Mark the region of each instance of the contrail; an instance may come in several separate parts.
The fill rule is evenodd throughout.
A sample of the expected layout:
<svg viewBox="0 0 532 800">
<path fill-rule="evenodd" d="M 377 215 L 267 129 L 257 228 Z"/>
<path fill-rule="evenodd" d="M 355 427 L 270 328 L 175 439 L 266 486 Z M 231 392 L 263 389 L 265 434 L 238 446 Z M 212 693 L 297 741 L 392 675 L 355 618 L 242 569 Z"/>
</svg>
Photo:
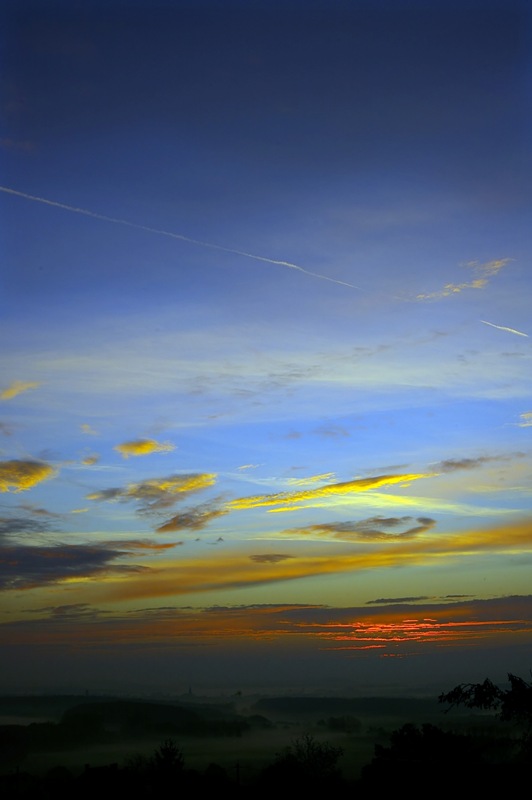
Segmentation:
<svg viewBox="0 0 532 800">
<path fill-rule="evenodd" d="M 528 334 L 517 330 L 510 327 L 502 326 L 491 323 L 484 320 L 479 320 L 483 323 L 492 327 L 518 335 L 524 337 L 528 337 Z"/>
<path fill-rule="evenodd" d="M 257 255 L 243 251 L 226 247 L 208 242 L 191 238 L 184 235 L 171 232 L 143 225 L 126 220 L 105 215 L 85 209 L 68 205 L 63 203 L 32 195 L 6 187 L 0 185 L 0 191 L 34 201 L 101 220 L 134 228 L 180 240 L 203 247 L 217 250 L 276 265 L 282 266 L 302 272 L 306 275 L 362 291 L 361 287 L 317 273 L 313 272 L 293 263 Z"/>
</svg>

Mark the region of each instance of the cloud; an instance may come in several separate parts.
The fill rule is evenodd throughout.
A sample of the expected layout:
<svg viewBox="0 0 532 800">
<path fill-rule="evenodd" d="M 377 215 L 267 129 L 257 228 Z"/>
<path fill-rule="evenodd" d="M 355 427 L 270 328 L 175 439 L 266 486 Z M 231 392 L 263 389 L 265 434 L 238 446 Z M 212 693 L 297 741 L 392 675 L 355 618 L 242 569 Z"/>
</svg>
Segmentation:
<svg viewBox="0 0 532 800">
<path fill-rule="evenodd" d="M 92 428 L 89 424 L 85 423 L 80 425 L 81 432 L 87 435 L 98 435 L 98 432 Z"/>
<path fill-rule="evenodd" d="M 42 547 L 36 546 L 4 546 L 0 548 L 3 569 L 0 578 L 0 589 L 5 590 L 33 589 L 40 586 L 58 583 L 82 581 L 90 578 L 113 574 L 125 574 L 129 575 L 149 571 L 148 567 L 133 564 L 115 563 L 121 560 L 146 551 L 154 552 L 173 547 L 173 543 L 165 545 L 142 541 L 128 541 L 117 543 L 100 543 L 96 545 L 69 545 L 63 544 Z"/>
<path fill-rule="evenodd" d="M 494 324 L 490 322 L 484 320 L 480 320 L 482 323 L 497 329 L 515 334 L 524 337 L 528 337 L 528 334 L 517 330 L 513 328 Z"/>
<path fill-rule="evenodd" d="M 199 530 L 205 528 L 211 520 L 215 519 L 227 513 L 222 509 L 214 509 L 209 506 L 197 507 L 177 514 L 161 525 L 156 528 L 156 532 L 162 533 L 167 532 L 183 530 Z"/>
<path fill-rule="evenodd" d="M 518 427 L 528 427 L 532 426 L 532 412 L 524 412 L 519 415 L 521 421 L 520 423 L 516 423 Z"/>
<path fill-rule="evenodd" d="M 142 513 L 149 513 L 172 505 L 180 499 L 180 495 L 185 495 L 202 490 L 213 485 L 216 480 L 216 474 L 210 473 L 192 473 L 181 475 L 172 475 L 167 477 L 155 479 L 148 479 L 139 483 L 130 484 L 124 488 L 111 488 L 98 491 L 87 495 L 87 499 L 100 501 L 115 500 L 127 501 L 132 500 L 141 501 L 143 504 L 139 510 Z"/>
<path fill-rule="evenodd" d="M 261 641 L 286 647 L 288 642 L 294 643 L 300 660 L 302 644 L 308 647 L 307 654 L 317 650 L 326 658 L 345 653 L 346 658 L 365 654 L 370 649 L 378 648 L 383 656 L 390 654 L 412 656 L 427 652 L 448 652 L 450 647 L 468 648 L 511 645 L 529 637 L 532 629 L 532 596 L 505 596 L 482 600 L 468 599 L 455 602 L 440 602 L 418 598 L 396 598 L 385 606 L 334 607 L 315 604 L 260 604 L 233 606 L 139 608 L 120 613 L 108 613 L 97 606 L 82 602 L 36 608 L 31 618 L 3 624 L 3 641 L 38 647 L 41 654 L 44 641 L 55 648 L 63 645 L 77 648 L 124 649 L 131 643 L 137 654 L 139 645 L 163 645 L 166 658 L 170 648 L 205 646 L 213 647 Z"/>
<path fill-rule="evenodd" d="M 437 470 L 445 473 L 463 470 L 471 470 L 489 463 L 497 462 L 512 461 L 516 458 L 523 458 L 524 453 L 513 453 L 515 454 L 504 456 L 485 456 L 474 458 L 449 459 L 439 462 L 434 466 Z"/>
<path fill-rule="evenodd" d="M 320 428 L 316 428 L 313 432 L 317 435 L 327 438 L 345 438 L 349 437 L 349 433 L 346 429 L 341 426 L 321 426 Z"/>
<path fill-rule="evenodd" d="M 295 503 L 299 503 L 327 496 L 340 496 L 369 490 L 383 486 L 399 484 L 408 485 L 411 481 L 429 477 L 434 477 L 437 473 L 419 474 L 408 473 L 396 475 L 383 475 L 326 485 L 315 489 L 310 489 L 297 492 L 288 492 L 239 498 L 228 502 L 225 507 L 228 511 L 261 507 L 286 505 L 291 507 Z"/>
<path fill-rule="evenodd" d="M 30 503 L 20 503 L 18 507 L 32 514 L 40 517 L 42 516 L 56 519 L 61 517 L 61 515 L 44 508 L 36 506 Z"/>
<path fill-rule="evenodd" d="M 87 465 L 85 466 L 90 466 L 95 464 L 99 462 L 100 456 L 96 454 L 88 456 L 87 456 L 82 459 L 82 464 Z"/>
<path fill-rule="evenodd" d="M 417 602 L 426 601 L 430 601 L 432 598 L 425 596 L 414 596 L 412 597 L 386 598 L 380 598 L 373 600 L 368 601 L 366 605 L 378 605 L 399 604 Z"/>
<path fill-rule="evenodd" d="M 1 422 L 0 423 L 0 433 L 6 436 L 8 436 L 12 435 L 13 430 L 12 429 L 8 424 Z"/>
<path fill-rule="evenodd" d="M 160 443 L 152 439 L 141 439 L 137 440 L 131 440 L 115 446 L 114 449 L 121 453 L 124 458 L 128 458 L 134 456 L 148 455 L 157 452 L 168 452 L 175 449 L 175 445 L 168 443 Z"/>
<path fill-rule="evenodd" d="M 286 554 L 258 554 L 250 556 L 250 560 L 259 563 L 271 563 L 273 564 L 281 562 L 287 559 L 294 558 L 294 556 Z"/>
<path fill-rule="evenodd" d="M 270 258 L 192 238 L 187 236 L 135 223 L 119 218 L 115 218 L 85 209 L 25 193 L 8 187 L 0 186 L 0 191 L 47 205 L 64 209 L 72 212 L 115 224 L 124 225 L 139 230 L 184 241 L 201 247 L 208 248 L 241 256 L 245 258 L 281 266 L 298 271 L 310 277 L 332 282 L 353 289 L 361 290 L 361 287 L 312 271 L 290 262 Z"/>
<path fill-rule="evenodd" d="M 0 461 L 0 492 L 8 492 L 12 491 L 17 492 L 28 490 L 40 482 L 51 478 L 57 474 L 55 469 L 50 465 L 43 462 L 20 460 L 11 460 L 7 461 Z"/>
<path fill-rule="evenodd" d="M 457 284 L 450 283 L 445 285 L 441 290 L 426 294 L 417 294 L 416 300 L 426 300 L 439 299 L 460 293 L 466 289 L 483 289 L 495 275 L 513 259 L 505 258 L 482 263 L 475 261 L 468 262 L 464 265 L 472 270 L 477 277 L 474 280 Z"/>
<path fill-rule="evenodd" d="M 433 565 L 437 559 L 439 566 L 460 556 L 465 564 L 468 559 L 476 560 L 482 554 L 513 557 L 532 553 L 532 518 L 521 521 L 507 521 L 502 525 L 490 528 L 480 528 L 459 532 L 445 532 L 428 536 L 398 537 L 394 540 L 375 539 L 356 547 L 349 543 L 325 553 L 312 547 L 301 547 L 292 558 L 276 562 L 250 560 L 249 545 L 238 551 L 217 552 L 216 558 L 201 557 L 196 553 L 177 561 L 157 559 L 157 576 L 148 575 L 135 575 L 126 582 L 109 580 L 84 586 L 83 597 L 85 601 L 109 602 L 145 598 L 159 598 L 266 585 L 320 576 L 361 572 Z"/>
<path fill-rule="evenodd" d="M 336 475 L 332 472 L 311 476 L 303 478 L 289 478 L 286 482 L 290 485 L 303 486 L 312 485 L 316 483 L 331 479 Z"/>
<path fill-rule="evenodd" d="M 4 537 L 21 533 L 40 533 L 50 530 L 50 523 L 48 520 L 38 519 L 30 515 L 26 516 L 18 515 L 19 516 L 0 517 L 0 537 Z"/>
<path fill-rule="evenodd" d="M 37 382 L 29 382 L 15 381 L 8 387 L 1 392 L 0 393 L 0 400 L 6 400 L 11 399 L 25 392 L 38 387 L 41 383 Z"/>
<path fill-rule="evenodd" d="M 426 517 L 416 517 L 417 525 L 408 525 L 414 519 L 410 516 L 383 518 L 385 517 L 376 516 L 357 522 L 350 521 L 346 522 L 317 524 L 301 528 L 291 529 L 286 532 L 290 534 L 299 533 L 306 535 L 314 535 L 346 541 L 372 541 L 379 540 L 398 541 L 413 538 L 432 529 L 436 524 L 436 520 Z M 395 531 L 400 527 L 405 527 L 404 531 Z"/>
</svg>

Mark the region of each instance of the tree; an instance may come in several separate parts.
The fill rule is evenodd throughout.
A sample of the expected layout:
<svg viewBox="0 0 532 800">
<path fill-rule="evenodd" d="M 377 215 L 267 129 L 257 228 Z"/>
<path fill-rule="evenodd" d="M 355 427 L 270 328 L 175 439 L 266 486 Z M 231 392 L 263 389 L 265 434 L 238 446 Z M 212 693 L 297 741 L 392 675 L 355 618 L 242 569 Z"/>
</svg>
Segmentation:
<svg viewBox="0 0 532 800">
<path fill-rule="evenodd" d="M 474 684 L 468 683 L 460 684 L 449 692 L 441 694 L 438 699 L 440 703 L 447 703 L 451 708 L 460 705 L 473 709 L 495 710 L 501 722 L 514 723 L 520 734 L 521 756 L 528 757 L 532 756 L 532 684 L 515 675 L 508 673 L 509 688 L 502 689 L 487 678 L 481 683 Z"/>
<path fill-rule="evenodd" d="M 184 757 L 182 752 L 173 739 L 165 739 L 156 751 L 154 752 L 152 762 L 155 772 L 161 775 L 166 776 L 174 775 L 183 771 L 184 763 Z"/>
<path fill-rule="evenodd" d="M 341 782 L 341 775 L 337 763 L 343 752 L 342 748 L 334 746 L 327 742 L 319 742 L 312 735 L 306 734 L 292 742 L 285 750 L 277 754 L 273 763 L 267 766 L 263 771 L 261 777 L 261 787 L 275 788 L 279 787 L 303 789 L 302 788 L 330 787 Z"/>
<path fill-rule="evenodd" d="M 532 727 L 532 683 L 528 683 L 519 677 L 509 673 L 508 677 L 510 688 L 502 689 L 486 678 L 482 684 L 460 684 L 448 693 L 444 693 L 439 696 L 438 700 L 451 706 L 464 705 L 469 708 L 489 709 L 498 710 L 500 720 L 521 723 Z"/>
</svg>

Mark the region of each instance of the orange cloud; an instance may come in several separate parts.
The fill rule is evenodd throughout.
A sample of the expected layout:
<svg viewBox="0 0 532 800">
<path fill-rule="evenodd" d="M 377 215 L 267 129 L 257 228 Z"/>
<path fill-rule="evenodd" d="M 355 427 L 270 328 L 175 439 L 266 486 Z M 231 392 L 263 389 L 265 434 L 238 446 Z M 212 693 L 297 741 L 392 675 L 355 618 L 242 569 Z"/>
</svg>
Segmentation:
<svg viewBox="0 0 532 800">
<path fill-rule="evenodd" d="M 38 387 L 41 384 L 38 382 L 29 382 L 15 381 L 8 387 L 1 392 L 0 393 L 0 400 L 6 400 L 11 399 L 27 391 Z"/>
<path fill-rule="evenodd" d="M 401 656 L 419 653 L 426 647 L 475 646 L 519 640 L 531 634 L 530 610 L 531 596 L 465 602 L 442 603 L 430 601 L 420 606 L 405 606 L 399 611 L 386 607 L 377 609 L 324 607 L 319 605 L 279 605 L 196 608 L 192 609 L 175 607 L 142 609 L 124 614 L 111 615 L 84 603 L 44 607 L 35 619 L 4 627 L 3 635 L 11 644 L 56 645 L 60 644 L 93 647 L 96 642 L 110 647 L 148 643 L 168 648 L 178 640 L 179 645 L 207 643 L 212 646 L 238 642 L 264 642 L 280 645 L 302 645 L 330 653 L 378 650 L 382 656 L 390 655 Z M 102 614 L 106 614 L 104 624 L 97 625 Z"/>
<path fill-rule="evenodd" d="M 117 445 L 113 448 L 122 454 L 123 458 L 128 458 L 132 456 L 137 456 L 148 455 L 157 452 L 168 452 L 175 449 L 175 445 L 168 443 L 160 443 L 152 439 L 140 439 L 126 442 Z"/>
<path fill-rule="evenodd" d="M 56 474 L 56 470 L 48 464 L 42 462 L 19 460 L 12 460 L 0 462 L 0 492 L 18 492 L 27 490 L 44 480 L 51 478 Z"/>
<path fill-rule="evenodd" d="M 324 554 L 292 547 L 291 552 L 276 553 L 274 559 L 256 558 L 256 553 L 243 551 L 235 554 L 224 554 L 217 552 L 216 557 L 202 557 L 158 562 L 148 574 L 139 573 L 122 582 L 106 578 L 84 591 L 84 600 L 89 594 L 92 601 L 104 602 L 185 595 L 293 580 L 323 575 L 430 564 L 436 559 L 469 557 L 484 553 L 517 554 L 532 552 L 532 519 L 499 527 L 449 534 L 429 535 L 403 541 L 384 542 L 380 540 L 373 544 L 337 553 Z"/>
</svg>

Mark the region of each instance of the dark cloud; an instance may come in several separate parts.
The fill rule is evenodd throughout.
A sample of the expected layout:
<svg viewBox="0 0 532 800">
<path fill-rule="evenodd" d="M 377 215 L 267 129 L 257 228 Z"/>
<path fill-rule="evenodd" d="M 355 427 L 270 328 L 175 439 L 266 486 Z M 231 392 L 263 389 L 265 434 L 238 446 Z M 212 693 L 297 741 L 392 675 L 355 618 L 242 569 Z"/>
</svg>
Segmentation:
<svg viewBox="0 0 532 800">
<path fill-rule="evenodd" d="M 328 438 L 346 438 L 350 435 L 348 431 L 344 428 L 340 426 L 322 426 L 316 429 L 312 432 L 317 435 Z"/>
<path fill-rule="evenodd" d="M 69 579 L 93 577 L 111 573 L 138 573 L 150 569 L 144 566 L 117 563 L 121 559 L 129 558 L 145 551 L 154 551 L 175 545 L 159 545 L 144 541 L 130 542 L 71 545 L 60 544 L 53 546 L 5 546 L 0 549 L 0 558 L 2 565 L 2 571 L 0 575 L 0 589 L 28 589 Z"/>
<path fill-rule="evenodd" d="M 18 507 L 34 515 L 41 516 L 58 519 L 61 518 L 61 515 L 50 511 L 44 508 L 35 506 L 32 504 L 25 504 L 21 503 Z"/>
<path fill-rule="evenodd" d="M 516 458 L 520 458 L 524 457 L 524 453 L 519 452 L 508 455 L 490 456 L 483 456 L 475 458 L 449 459 L 438 462 L 434 468 L 442 472 L 451 472 L 459 470 L 471 470 L 489 463 L 498 462 L 512 461 Z"/>
<path fill-rule="evenodd" d="M 296 431 L 293 431 L 289 432 L 280 438 L 291 440 L 294 439 L 298 439 L 302 437 L 302 436 L 301 432 Z"/>
<path fill-rule="evenodd" d="M 11 436 L 13 432 L 13 428 L 9 425 L 5 423 L 1 422 L 0 423 L 0 434 L 7 436 Z"/>
<path fill-rule="evenodd" d="M 119 488 L 111 488 L 102 490 L 88 494 L 87 499 L 99 501 L 105 501 L 118 499 L 124 496 L 124 490 Z"/>
<path fill-rule="evenodd" d="M 287 559 L 293 558 L 295 556 L 283 554 L 258 554 L 250 556 L 250 560 L 259 563 L 276 563 L 281 562 Z"/>
<path fill-rule="evenodd" d="M 408 603 L 424 601 L 429 601 L 434 598 L 426 596 L 413 596 L 411 597 L 387 598 L 379 598 L 371 601 L 367 601 L 367 605 L 376 605 L 404 603 Z"/>
<path fill-rule="evenodd" d="M 346 541 L 401 540 L 414 537 L 435 527 L 436 521 L 428 517 L 420 517 L 416 518 L 417 525 L 410 525 L 414 518 L 409 516 L 397 517 L 386 517 L 375 516 L 364 520 L 317 524 L 303 529 L 291 529 L 292 532 L 325 536 Z M 400 527 L 406 528 L 400 531 Z"/>
<path fill-rule="evenodd" d="M 139 502 L 140 506 L 137 510 L 139 514 L 150 514 L 171 506 L 193 493 L 214 485 L 216 476 L 210 473 L 190 473 L 181 475 L 172 475 L 161 478 L 147 479 L 138 483 L 128 485 L 122 488 L 111 488 L 87 494 L 87 499 L 99 501 L 116 500 L 124 502 L 133 500 Z"/>
<path fill-rule="evenodd" d="M 156 528 L 156 532 L 168 532 L 184 530 L 200 530 L 206 527 L 210 521 L 228 513 L 222 509 L 212 508 L 211 504 L 183 511 L 175 515 L 164 523 Z"/>
<path fill-rule="evenodd" d="M 83 603 L 77 603 L 75 604 L 66 604 L 58 606 L 49 606 L 32 610 L 37 612 L 47 613 L 51 619 L 70 621 L 78 619 L 80 620 L 97 619 L 110 612 L 97 609 Z"/>
<path fill-rule="evenodd" d="M 0 537 L 3 537 L 21 533 L 42 533 L 50 530 L 50 524 L 49 520 L 37 519 L 31 516 L 21 516 L 4 517 L 0 517 Z"/>
</svg>

